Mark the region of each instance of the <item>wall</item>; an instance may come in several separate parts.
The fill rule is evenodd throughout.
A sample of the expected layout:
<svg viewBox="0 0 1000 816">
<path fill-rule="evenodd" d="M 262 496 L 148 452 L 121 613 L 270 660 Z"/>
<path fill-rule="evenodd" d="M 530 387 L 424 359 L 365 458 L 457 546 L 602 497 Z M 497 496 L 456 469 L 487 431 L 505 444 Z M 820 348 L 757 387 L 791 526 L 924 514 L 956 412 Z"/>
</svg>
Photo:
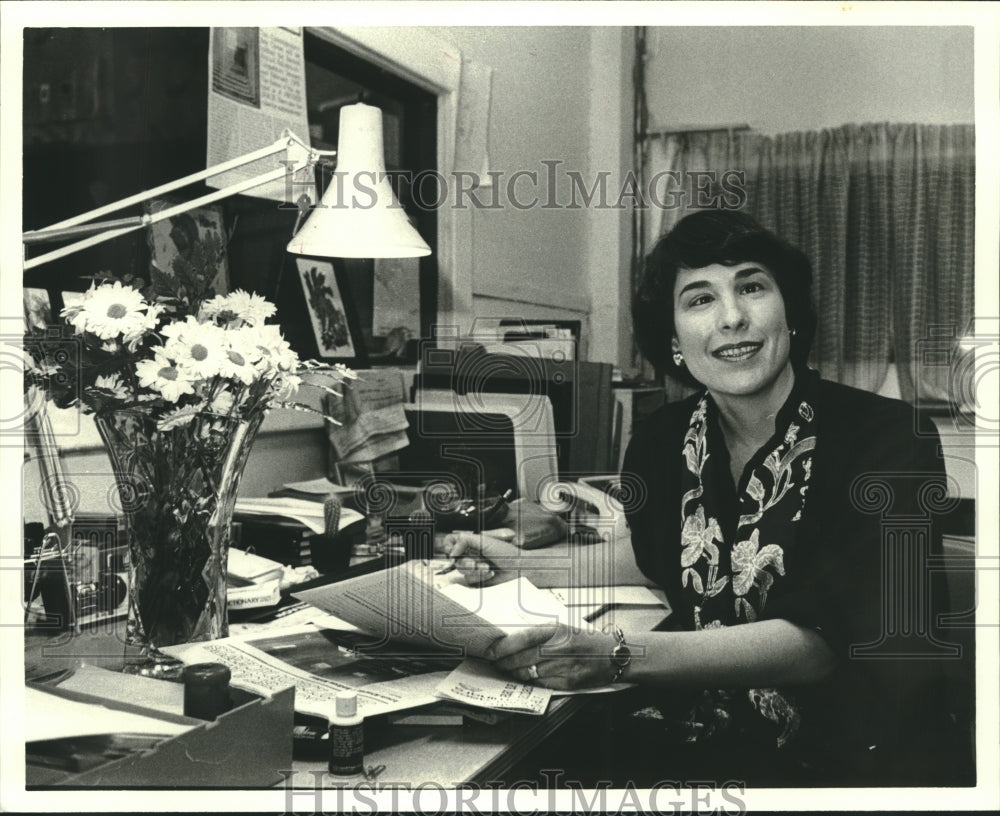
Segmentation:
<svg viewBox="0 0 1000 816">
<path fill-rule="evenodd" d="M 649 28 L 647 50 L 652 56 L 647 64 L 647 96 L 653 127 L 743 123 L 768 134 L 877 121 L 937 123 L 973 123 L 973 31 L 972 27 L 793 27 Z"/>
<path fill-rule="evenodd" d="M 631 66 L 622 67 L 623 42 L 632 30 L 619 27 L 437 27 L 423 30 L 460 50 L 464 59 L 491 66 L 493 73 L 488 139 L 489 170 L 501 173 L 499 209 L 473 209 L 468 222 L 473 238 L 472 263 L 473 312 L 476 317 L 583 319 L 588 342 L 587 359 L 617 362 L 621 241 L 629 236 L 618 227 L 627 214 L 616 210 L 608 223 L 595 230 L 595 212 L 589 208 L 541 207 L 550 198 L 544 161 L 558 161 L 556 202 L 569 203 L 569 180 L 562 174 L 575 170 L 589 181 L 599 169 L 610 173 L 609 188 L 614 190 L 630 156 L 627 148 L 631 125 L 630 111 L 621 109 L 621 101 L 631 103 Z M 520 203 L 528 203 L 537 194 L 540 205 L 521 209 L 507 197 L 507 180 L 521 170 L 538 173 L 538 186 L 523 178 L 512 191 Z M 480 197 L 487 200 L 491 193 L 484 189 Z M 620 149 L 609 155 L 608 144 Z"/>
</svg>

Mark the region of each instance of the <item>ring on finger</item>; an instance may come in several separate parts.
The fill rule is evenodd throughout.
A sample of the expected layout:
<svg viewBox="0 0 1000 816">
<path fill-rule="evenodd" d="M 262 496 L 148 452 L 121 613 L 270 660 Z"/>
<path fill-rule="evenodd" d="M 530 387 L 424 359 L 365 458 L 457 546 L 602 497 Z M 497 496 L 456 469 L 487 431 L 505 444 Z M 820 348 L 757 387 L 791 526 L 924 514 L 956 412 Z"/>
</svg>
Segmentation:
<svg viewBox="0 0 1000 816">
<path fill-rule="evenodd" d="M 539 675 L 538 670 L 536 665 L 533 664 L 528 667 L 528 674 L 529 678 L 533 681 L 537 681 L 539 679 Z"/>
</svg>

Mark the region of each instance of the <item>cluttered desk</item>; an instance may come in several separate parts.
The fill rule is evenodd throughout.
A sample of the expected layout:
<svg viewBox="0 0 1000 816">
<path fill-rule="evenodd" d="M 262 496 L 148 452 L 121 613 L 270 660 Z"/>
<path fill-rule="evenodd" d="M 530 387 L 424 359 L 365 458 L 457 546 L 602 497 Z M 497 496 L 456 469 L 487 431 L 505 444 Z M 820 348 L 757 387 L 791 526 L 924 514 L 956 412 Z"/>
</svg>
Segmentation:
<svg viewBox="0 0 1000 816">
<path fill-rule="evenodd" d="M 178 661 L 146 672 L 142 658 L 107 630 L 52 637 L 33 636 L 25 643 L 31 721 L 73 726 L 72 736 L 46 729 L 45 740 L 28 743 L 28 787 L 266 787 L 282 784 L 303 788 L 343 786 L 378 779 L 380 784 L 455 786 L 464 782 L 500 779 L 593 700 L 590 695 L 557 696 L 542 687 L 522 685 L 499 675 L 484 662 L 455 651 L 420 648 L 424 633 L 414 629 L 390 639 L 368 635 L 323 609 L 382 605 L 377 586 L 391 596 L 423 585 L 425 600 L 448 605 L 448 586 L 469 592 L 450 593 L 466 602 L 478 591 L 488 600 L 461 620 L 451 619 L 444 631 L 471 645 L 512 625 L 493 626 L 485 621 L 520 595 L 519 620 L 562 612 L 573 618 L 612 619 L 632 632 L 654 627 L 667 613 L 660 596 L 643 587 L 591 588 L 586 598 L 570 589 L 537 590 L 522 579 L 498 585 L 493 591 L 425 581 L 441 569 L 440 562 L 413 561 L 302 591 L 301 596 L 317 599 L 267 623 L 236 624 L 230 638 L 164 649 Z M 353 773 L 330 773 L 339 693 L 350 690 L 364 722 L 364 753 Z M 226 666 L 226 699 L 220 712 L 192 712 L 190 671 L 207 665 Z M 81 723 L 97 726 L 102 735 L 77 733 Z M 452 638 L 437 629 L 439 645 Z M 211 756 L 210 774 L 201 762 Z"/>
<path fill-rule="evenodd" d="M 501 675 L 482 657 L 490 642 L 519 627 L 555 620 L 583 626 L 616 623 L 631 631 L 650 630 L 668 614 L 662 596 L 642 585 L 627 541 L 613 536 L 613 526 L 595 540 L 601 522 L 570 526 L 557 514 L 540 512 L 535 503 L 505 503 L 500 515 L 492 499 L 482 505 L 451 505 L 450 514 L 491 513 L 489 521 L 506 525 L 489 533 L 519 537 L 524 554 L 524 575 L 498 575 L 481 586 L 469 586 L 441 551 L 442 534 L 434 535 L 435 521 L 420 515 L 382 519 L 381 555 L 332 559 L 344 567 L 271 595 L 282 565 L 235 549 L 234 563 L 246 583 L 236 590 L 228 638 L 166 647 L 154 665 L 123 643 L 121 627 L 28 638 L 26 648 L 29 716 L 50 723 L 44 738 L 28 743 L 28 787 L 267 787 L 284 784 L 298 788 L 335 787 L 378 779 L 380 784 L 452 786 L 501 778 L 601 695 L 563 695 Z M 330 773 L 340 699 L 346 691 L 364 728 L 364 752 L 345 773 Z M 331 522 L 331 502 L 294 498 L 286 494 L 244 503 L 242 518 L 259 520 L 287 512 L 317 526 Z M 224 690 L 217 711 L 191 710 L 192 683 L 204 690 L 206 678 L 190 674 L 214 665 Z M 347 506 L 334 515 L 347 534 L 340 543 L 363 553 L 372 524 Z M 101 724 L 100 734 L 80 732 L 80 723 Z M 211 774 L 196 758 L 212 756 Z M 61 733 L 57 723 L 72 724 L 72 733 Z M 482 517 L 467 519 L 470 526 L 482 526 Z M 464 523 L 458 516 L 448 515 L 449 525 Z"/>
</svg>

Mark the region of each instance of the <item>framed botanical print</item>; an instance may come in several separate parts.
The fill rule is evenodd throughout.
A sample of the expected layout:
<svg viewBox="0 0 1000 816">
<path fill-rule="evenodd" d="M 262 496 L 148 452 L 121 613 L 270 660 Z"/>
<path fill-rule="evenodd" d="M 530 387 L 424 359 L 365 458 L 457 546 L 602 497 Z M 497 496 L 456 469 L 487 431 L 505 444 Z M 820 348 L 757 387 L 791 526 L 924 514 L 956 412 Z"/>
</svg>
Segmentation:
<svg viewBox="0 0 1000 816">
<path fill-rule="evenodd" d="M 204 297 L 228 293 L 230 287 L 226 245 L 227 239 L 221 206 L 209 205 L 195 208 L 155 223 L 148 228 L 147 235 L 152 264 L 163 275 L 205 290 Z M 147 213 L 154 214 L 181 203 L 179 199 L 164 198 L 150 200 L 146 205 Z"/>
<path fill-rule="evenodd" d="M 316 342 L 319 357 L 341 359 L 358 357 L 350 329 L 347 309 L 338 284 L 333 264 L 328 261 L 309 258 L 297 258 L 296 263 L 299 277 L 305 297 L 306 305 Z"/>
</svg>

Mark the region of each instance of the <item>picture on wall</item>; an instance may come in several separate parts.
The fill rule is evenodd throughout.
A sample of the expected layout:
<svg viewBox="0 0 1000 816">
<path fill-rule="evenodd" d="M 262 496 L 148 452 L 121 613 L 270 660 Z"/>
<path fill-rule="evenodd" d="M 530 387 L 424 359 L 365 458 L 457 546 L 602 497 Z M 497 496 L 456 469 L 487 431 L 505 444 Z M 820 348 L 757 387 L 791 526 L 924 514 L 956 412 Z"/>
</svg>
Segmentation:
<svg viewBox="0 0 1000 816">
<path fill-rule="evenodd" d="M 212 205 L 195 208 L 155 223 L 148 228 L 147 233 L 152 265 L 162 274 L 175 279 L 186 286 L 203 287 L 207 281 L 210 290 L 205 292 L 205 297 L 228 294 L 229 290 L 229 274 L 226 246 L 227 238 L 221 206 Z M 164 198 L 150 200 L 146 205 L 148 214 L 155 214 L 180 203 L 179 199 Z"/>
<path fill-rule="evenodd" d="M 347 311 L 339 289 L 332 262 L 299 257 L 296 262 L 320 358 L 354 358 L 356 354 L 348 323 Z"/>
<path fill-rule="evenodd" d="M 236 101 L 259 108 L 261 104 L 260 55 L 259 28 L 212 28 L 212 90 Z"/>
</svg>

